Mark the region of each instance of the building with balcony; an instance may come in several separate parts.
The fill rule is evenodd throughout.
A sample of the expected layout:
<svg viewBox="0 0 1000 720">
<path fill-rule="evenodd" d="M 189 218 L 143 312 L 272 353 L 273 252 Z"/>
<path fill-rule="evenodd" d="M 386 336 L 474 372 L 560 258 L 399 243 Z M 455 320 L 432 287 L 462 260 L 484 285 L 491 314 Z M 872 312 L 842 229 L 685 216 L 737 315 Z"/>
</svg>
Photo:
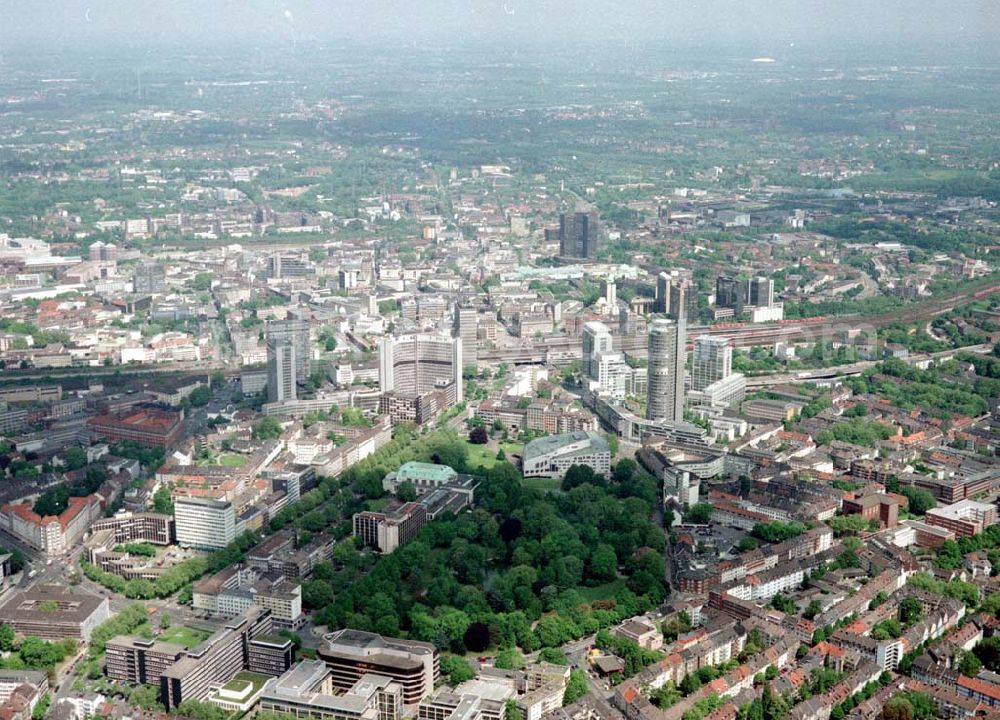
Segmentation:
<svg viewBox="0 0 1000 720">
<path fill-rule="evenodd" d="M 324 636 L 324 641 L 318 649 L 317 655 L 330 669 L 332 687 L 342 692 L 348 691 L 366 674 L 376 674 L 388 678 L 401 686 L 403 702 L 407 705 L 415 704 L 432 693 L 440 674 L 438 651 L 433 644 L 385 637 L 372 633 L 349 629 L 345 629 Z"/>
</svg>

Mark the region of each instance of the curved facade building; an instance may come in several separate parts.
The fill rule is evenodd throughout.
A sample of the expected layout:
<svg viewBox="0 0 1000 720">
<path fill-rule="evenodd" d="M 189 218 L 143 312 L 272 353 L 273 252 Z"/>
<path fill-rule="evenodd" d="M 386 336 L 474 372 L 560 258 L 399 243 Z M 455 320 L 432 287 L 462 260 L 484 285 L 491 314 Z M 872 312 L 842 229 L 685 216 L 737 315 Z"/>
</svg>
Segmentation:
<svg viewBox="0 0 1000 720">
<path fill-rule="evenodd" d="M 418 396 L 442 389 L 446 394 L 451 405 L 463 400 L 462 372 L 463 362 L 461 339 L 440 335 L 415 334 L 381 339 L 379 347 L 379 376 L 381 392 L 409 396 Z"/>
<path fill-rule="evenodd" d="M 681 421 L 683 417 L 684 383 L 684 372 L 686 356 L 686 327 L 683 319 L 679 322 L 661 319 L 654 322 L 650 328 L 648 343 L 648 369 L 647 414 L 648 419 L 675 422 Z"/>
<path fill-rule="evenodd" d="M 430 643 L 391 638 L 353 629 L 344 629 L 326 635 L 317 651 L 318 658 L 324 662 L 331 671 L 333 688 L 346 692 L 368 673 L 389 678 L 401 686 L 405 705 L 414 705 L 433 692 L 434 687 L 440 677 L 440 663 L 438 650 Z"/>
</svg>

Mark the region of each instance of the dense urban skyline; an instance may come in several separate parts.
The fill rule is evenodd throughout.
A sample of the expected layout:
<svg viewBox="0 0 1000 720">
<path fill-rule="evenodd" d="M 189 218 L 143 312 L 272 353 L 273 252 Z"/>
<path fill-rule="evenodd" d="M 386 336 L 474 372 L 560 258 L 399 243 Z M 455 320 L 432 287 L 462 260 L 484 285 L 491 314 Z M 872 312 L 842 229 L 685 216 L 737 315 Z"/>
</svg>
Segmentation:
<svg viewBox="0 0 1000 720">
<path fill-rule="evenodd" d="M 0 2 L 0 717 L 16 720 L 281 720 L 292 717 L 410 720 L 993 720 L 1000 705 L 1000 182 L 995 2 L 674 2 L 185 0 Z"/>
</svg>

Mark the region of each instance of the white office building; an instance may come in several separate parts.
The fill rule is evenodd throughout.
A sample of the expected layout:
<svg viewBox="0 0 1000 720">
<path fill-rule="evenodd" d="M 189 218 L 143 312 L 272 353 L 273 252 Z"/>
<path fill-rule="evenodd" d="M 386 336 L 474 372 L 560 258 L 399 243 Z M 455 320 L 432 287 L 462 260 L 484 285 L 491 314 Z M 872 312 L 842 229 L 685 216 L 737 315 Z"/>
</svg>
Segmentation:
<svg viewBox="0 0 1000 720">
<path fill-rule="evenodd" d="M 619 400 L 624 400 L 630 373 L 630 369 L 621 352 L 603 352 L 598 354 L 597 363 L 597 378 L 601 394 L 609 396 Z"/>
<path fill-rule="evenodd" d="M 691 388 L 696 391 L 701 390 L 718 381 L 729 377 L 732 373 L 732 343 L 729 338 L 706 336 L 702 336 L 695 339 L 692 361 L 692 381 Z"/>
<path fill-rule="evenodd" d="M 449 403 L 454 404 L 463 401 L 463 339 L 443 335 L 413 334 L 404 336 L 383 338 L 379 345 L 379 383 L 381 392 L 415 396 L 443 389 L 447 394 Z"/>
<path fill-rule="evenodd" d="M 582 339 L 582 368 L 585 376 L 594 379 L 598 379 L 599 368 L 598 363 L 599 355 L 603 352 L 610 352 L 612 348 L 612 338 L 609 328 L 603 323 L 596 321 L 591 321 L 584 324 Z"/>
<path fill-rule="evenodd" d="M 746 397 L 746 379 L 741 373 L 733 373 L 723 379 L 718 380 L 699 390 L 693 390 L 686 395 L 685 402 L 690 406 L 731 407 L 738 407 Z"/>
<path fill-rule="evenodd" d="M 208 550 L 223 549 L 236 538 L 236 523 L 235 510 L 231 502 L 225 501 L 193 497 L 177 497 L 174 504 L 175 530 L 178 544 L 185 547 Z"/>
</svg>

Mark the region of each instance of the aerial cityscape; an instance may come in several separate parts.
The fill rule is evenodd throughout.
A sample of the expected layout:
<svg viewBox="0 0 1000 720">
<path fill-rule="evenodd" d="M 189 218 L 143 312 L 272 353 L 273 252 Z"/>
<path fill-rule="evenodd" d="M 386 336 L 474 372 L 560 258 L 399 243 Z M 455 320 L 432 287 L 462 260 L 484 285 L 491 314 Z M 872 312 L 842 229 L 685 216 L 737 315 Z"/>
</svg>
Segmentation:
<svg viewBox="0 0 1000 720">
<path fill-rule="evenodd" d="M 985 2 L 726 3 L 477 3 L 322 0 L 233 2 L 57 0 L 0 7 L 0 177 L 0 719 L 274 720 L 1000 720 L 1000 15 Z"/>
</svg>

